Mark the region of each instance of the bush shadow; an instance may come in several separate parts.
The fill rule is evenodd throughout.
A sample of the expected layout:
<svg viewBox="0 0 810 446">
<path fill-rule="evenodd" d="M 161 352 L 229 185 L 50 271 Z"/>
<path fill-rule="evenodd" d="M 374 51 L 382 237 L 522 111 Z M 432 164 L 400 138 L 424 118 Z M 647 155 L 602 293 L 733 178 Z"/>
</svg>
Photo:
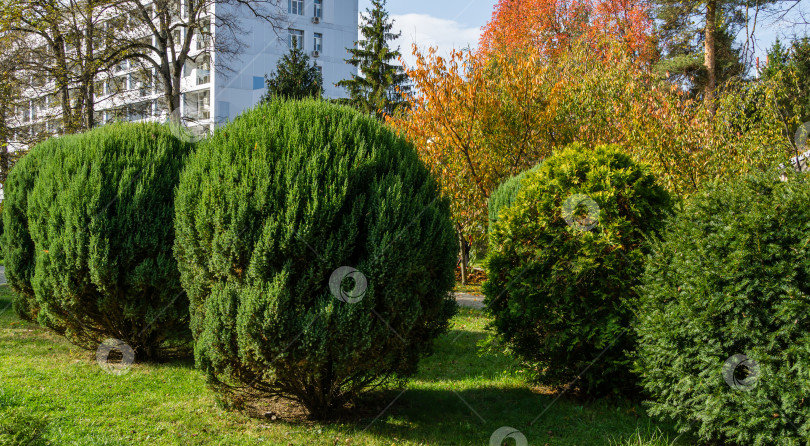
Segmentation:
<svg viewBox="0 0 810 446">
<path fill-rule="evenodd" d="M 356 428 L 379 436 L 381 442 L 395 438 L 434 445 L 489 444 L 490 438 L 498 428 L 506 426 L 516 429 L 526 436 L 529 444 L 614 444 L 620 439 L 632 438 L 647 432 L 651 438 L 660 433 L 671 440 L 678 436 L 671 425 L 658 423 L 648 417 L 640 405 L 624 401 L 597 400 L 585 403 L 551 394 L 538 394 L 527 388 L 514 388 L 482 387 L 457 391 L 443 390 L 409 389 L 396 398 L 400 392 L 385 392 L 390 401 L 379 405 L 384 409 L 371 418 L 357 423 Z M 594 443 L 595 437 L 604 441 Z M 385 410 L 391 400 L 395 402 Z"/>
</svg>

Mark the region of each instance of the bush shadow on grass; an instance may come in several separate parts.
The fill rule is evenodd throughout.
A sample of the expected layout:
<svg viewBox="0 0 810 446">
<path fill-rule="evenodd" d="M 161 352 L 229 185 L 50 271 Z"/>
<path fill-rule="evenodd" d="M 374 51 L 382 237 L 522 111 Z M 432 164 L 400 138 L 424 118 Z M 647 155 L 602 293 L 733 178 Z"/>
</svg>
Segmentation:
<svg viewBox="0 0 810 446">
<path fill-rule="evenodd" d="M 11 318 L 12 317 L 16 316 L 12 308 L 13 294 L 8 285 L 4 284 L 5 285 L 0 285 L 0 317 L 8 318 L 11 314 Z"/>
<path fill-rule="evenodd" d="M 411 389 L 405 391 L 381 416 L 356 422 L 356 428 L 379 436 L 381 441 L 396 438 L 431 444 L 487 444 L 494 431 L 503 426 L 515 428 L 525 435 L 530 444 L 569 444 L 573 445 L 594 444 L 594 438 L 604 439 L 599 444 L 616 444 L 619 440 L 637 437 L 651 439 L 649 445 L 668 444 L 678 435 L 670 424 L 659 423 L 647 416 L 641 405 L 618 400 L 598 400 L 585 404 L 563 397 L 555 402 L 556 395 L 537 394 L 526 388 L 507 389 L 495 387 L 483 387 L 458 391 L 445 390 Z M 385 394 L 390 399 L 380 406 L 384 408 L 402 391 L 390 391 Z M 676 444 L 688 444 L 682 440 Z"/>
<path fill-rule="evenodd" d="M 435 354 L 423 360 L 419 372 L 406 390 L 394 389 L 367 394 L 359 403 L 358 407 L 345 410 L 329 422 L 318 422 L 280 415 L 282 422 L 291 426 L 310 425 L 343 425 L 356 434 L 362 432 L 379 437 L 380 445 L 397 439 L 429 444 L 487 444 L 493 432 L 504 425 L 516 428 L 526 436 L 530 444 L 600 444 L 667 445 L 678 436 L 670 424 L 660 423 L 648 417 L 641 404 L 620 398 L 600 399 L 586 402 L 565 394 L 543 393 L 517 379 L 508 379 L 493 386 L 508 368 L 516 368 L 515 360 L 499 352 L 481 354 L 477 344 L 487 337 L 486 333 L 454 328 L 437 340 Z M 682 437 L 677 444 L 687 444 Z"/>
</svg>

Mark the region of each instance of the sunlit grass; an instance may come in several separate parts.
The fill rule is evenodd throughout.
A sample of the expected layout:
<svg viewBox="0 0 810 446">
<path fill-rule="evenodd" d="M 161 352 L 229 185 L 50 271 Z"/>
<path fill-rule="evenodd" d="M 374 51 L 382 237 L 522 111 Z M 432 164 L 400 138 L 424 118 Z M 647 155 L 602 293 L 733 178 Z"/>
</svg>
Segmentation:
<svg viewBox="0 0 810 446">
<path fill-rule="evenodd" d="M 225 410 L 216 404 L 216 395 L 206 387 L 205 380 L 189 360 L 165 364 L 137 364 L 121 377 L 106 373 L 95 362 L 94 353 L 75 348 L 61 338 L 16 318 L 9 308 L 0 317 L 0 444 L 14 444 L 2 429 L 23 426 L 23 430 L 46 426 L 39 439 L 28 444 L 81 445 L 231 445 L 235 444 L 310 445 L 488 445 L 491 433 L 503 425 L 520 430 L 532 445 L 589 445 L 593 444 L 637 446 L 669 445 L 668 440 L 675 437 L 670 426 L 658 425 L 646 416 L 640 405 L 625 401 L 600 401 L 584 403 L 561 398 L 540 418 L 531 423 L 556 397 L 526 383 L 516 361 L 500 353 L 482 353 L 478 345 L 486 337 L 487 318 L 478 310 L 462 309 L 453 321 L 452 330 L 437 341 L 435 354 L 421 362 L 419 373 L 404 391 L 394 389 L 382 395 L 370 416 L 350 422 L 327 423 L 297 422 L 251 418 L 242 413 Z M 11 296 L 6 285 L 0 288 L 0 309 L 7 308 Z"/>
</svg>

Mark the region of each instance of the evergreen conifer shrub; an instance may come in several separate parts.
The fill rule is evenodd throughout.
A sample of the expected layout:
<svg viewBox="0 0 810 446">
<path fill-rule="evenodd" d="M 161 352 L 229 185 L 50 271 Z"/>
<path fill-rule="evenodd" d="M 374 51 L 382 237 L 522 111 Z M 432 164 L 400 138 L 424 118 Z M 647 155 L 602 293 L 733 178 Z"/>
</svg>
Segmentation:
<svg viewBox="0 0 810 446">
<path fill-rule="evenodd" d="M 591 150 L 579 145 L 574 145 L 547 158 L 539 168 L 526 176 L 514 202 L 502 210 L 490 233 L 489 255 L 486 262 L 488 279 L 483 286 L 487 308 L 494 317 L 494 328 L 510 349 L 533 368 L 536 379 L 544 384 L 561 387 L 571 383 L 580 394 L 600 395 L 614 391 L 635 390 L 626 352 L 634 346 L 633 336 L 627 334 L 632 318 L 631 307 L 646 251 L 645 238 L 657 232 L 671 207 L 671 198 L 644 166 L 636 163 L 613 146 L 601 146 Z"/>
<path fill-rule="evenodd" d="M 35 255 L 35 267 L 31 283 L 39 310 L 37 319 L 40 324 L 62 331 L 70 341 L 84 348 L 95 350 L 108 337 L 128 343 L 138 359 L 151 359 L 189 347 L 188 302 L 180 285 L 179 274 L 172 250 L 174 239 L 174 190 L 191 145 L 176 138 L 166 126 L 155 124 L 112 124 L 66 139 L 60 151 L 40 164 L 36 180 L 28 200 L 27 218 Z"/>
<path fill-rule="evenodd" d="M 655 415 L 675 419 L 682 430 L 690 430 L 707 442 L 755 445 L 806 444 L 810 434 L 810 252 L 810 181 L 806 174 L 791 175 L 786 182 L 779 181 L 779 172 L 749 174 L 730 183 L 715 183 L 690 198 L 667 225 L 661 241 L 655 243 L 639 291 L 637 372 L 641 375 L 643 387 L 651 397 L 650 410 Z"/>
<path fill-rule="evenodd" d="M 532 168 L 521 172 L 509 178 L 499 185 L 490 196 L 488 203 L 488 211 L 490 230 L 494 222 L 497 221 L 500 210 L 509 206 L 513 203 L 522 185 L 522 182 L 528 174 L 537 170 L 541 166 L 539 164 Z"/>
<path fill-rule="evenodd" d="M 447 200 L 439 196 L 438 185 L 409 144 L 372 118 L 351 109 L 314 100 L 285 102 L 274 100 L 250 110 L 202 142 L 183 174 L 177 197 L 177 236 L 175 248 L 184 286 L 190 296 L 196 360 L 215 388 L 227 392 L 238 386 L 299 401 L 315 418 L 329 415 L 366 390 L 415 373 L 419 358 L 430 352 L 433 340 L 446 329 L 456 307 L 451 295 L 457 248 Z"/>
<path fill-rule="evenodd" d="M 30 235 L 27 212 L 29 196 L 32 191 L 42 163 L 72 141 L 75 136 L 67 136 L 59 138 L 52 138 L 34 146 L 29 152 L 13 165 L 4 185 L 2 247 L 7 281 L 14 294 L 12 305 L 14 310 L 20 318 L 30 321 L 36 320 L 38 310 L 31 281 L 35 267 L 35 256 L 34 245 Z"/>
</svg>

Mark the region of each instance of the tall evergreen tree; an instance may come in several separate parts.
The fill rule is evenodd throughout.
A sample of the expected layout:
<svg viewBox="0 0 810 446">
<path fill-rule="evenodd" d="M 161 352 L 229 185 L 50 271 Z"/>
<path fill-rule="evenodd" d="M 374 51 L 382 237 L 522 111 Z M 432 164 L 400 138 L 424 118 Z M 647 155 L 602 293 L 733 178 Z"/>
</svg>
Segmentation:
<svg viewBox="0 0 810 446">
<path fill-rule="evenodd" d="M 705 94 L 710 81 L 709 71 L 705 63 L 704 34 L 693 38 L 687 37 L 687 33 L 682 33 L 677 40 L 673 39 L 667 46 L 664 57 L 655 65 L 655 70 L 677 84 L 688 86 L 693 95 Z M 732 24 L 725 22 L 719 25 L 715 38 L 715 72 L 714 79 L 715 87 L 734 77 L 745 75 L 745 71 L 740 48 L 736 46 L 732 32 Z"/>
<path fill-rule="evenodd" d="M 267 91 L 261 101 L 266 101 L 275 97 L 289 99 L 320 98 L 323 93 L 323 79 L 322 74 L 315 63 L 310 64 L 310 57 L 303 52 L 295 43 L 290 50 L 278 63 L 276 71 L 266 78 Z"/>
<path fill-rule="evenodd" d="M 733 47 L 736 31 L 746 24 L 750 2 L 745 0 L 654 0 L 660 25 L 662 42 L 664 46 L 664 57 L 657 69 L 679 75 L 686 80 L 696 89 L 701 89 L 708 108 L 714 110 L 714 93 L 717 85 L 735 75 L 742 74 L 743 68 L 738 50 Z M 758 3 L 758 8 L 766 8 L 782 0 L 763 0 Z"/>
<path fill-rule="evenodd" d="M 386 115 L 393 115 L 397 109 L 407 106 L 407 102 L 402 99 L 400 92 L 408 92 L 410 88 L 408 78 L 403 69 L 396 61 L 401 55 L 399 48 L 392 49 L 388 42 L 399 38 L 401 33 L 391 33 L 394 24 L 385 8 L 386 0 L 371 0 L 371 6 L 362 17 L 361 31 L 362 39 L 355 43 L 355 47 L 348 49 L 352 56 L 346 62 L 358 68 L 361 74 L 352 76 L 352 79 L 339 81 L 337 85 L 346 88 L 350 96 L 349 103 L 363 112 L 376 115 L 380 119 Z"/>
</svg>

